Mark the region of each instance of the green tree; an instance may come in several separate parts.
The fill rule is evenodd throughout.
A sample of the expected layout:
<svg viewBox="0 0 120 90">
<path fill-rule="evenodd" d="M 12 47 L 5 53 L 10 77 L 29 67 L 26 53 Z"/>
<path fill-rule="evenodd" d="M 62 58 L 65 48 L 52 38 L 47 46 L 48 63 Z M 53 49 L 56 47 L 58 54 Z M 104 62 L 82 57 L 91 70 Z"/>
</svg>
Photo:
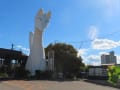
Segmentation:
<svg viewBox="0 0 120 90">
<path fill-rule="evenodd" d="M 57 44 L 52 44 L 48 45 L 48 46 L 45 50 L 46 54 L 46 56 L 48 52 L 52 50 L 56 53 L 54 53 L 55 55 L 54 54 L 55 58 L 54 56 L 55 60 L 55 62 L 54 60 L 56 72 L 63 72 L 64 74 L 65 75 L 76 74 L 80 72 L 81 68 L 84 68 L 85 64 L 84 66 L 84 63 L 82 63 L 82 59 L 80 56 L 78 59 L 77 54 L 77 50 L 71 45 L 66 44 L 62 43 L 55 43 Z"/>
</svg>

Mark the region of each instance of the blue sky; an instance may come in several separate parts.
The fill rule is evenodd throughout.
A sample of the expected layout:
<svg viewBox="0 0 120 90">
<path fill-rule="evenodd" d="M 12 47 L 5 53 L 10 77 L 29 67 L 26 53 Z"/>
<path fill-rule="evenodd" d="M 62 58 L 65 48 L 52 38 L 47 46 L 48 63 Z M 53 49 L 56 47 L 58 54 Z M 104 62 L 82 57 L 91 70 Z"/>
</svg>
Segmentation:
<svg viewBox="0 0 120 90">
<path fill-rule="evenodd" d="M 100 55 L 104 53 L 108 53 L 112 50 L 114 50 L 117 57 L 117 62 L 120 63 L 120 24 L 119 26 L 120 20 L 120 0 L 0 0 L 0 42 L 1 40 L 0 47 L 3 48 L 11 48 L 11 46 L 12 42 L 15 46 L 13 47 L 17 50 L 23 49 L 21 50 L 28 54 L 29 48 L 29 43 L 28 41 L 29 37 L 29 33 L 30 31 L 34 31 L 34 19 L 37 12 L 40 8 L 43 8 L 45 12 L 51 11 L 52 12 L 52 16 L 49 24 L 44 33 L 44 47 L 51 43 L 60 42 L 71 44 L 77 49 L 79 53 L 77 54 L 81 55 L 84 60 L 85 63 L 88 64 L 96 65 L 100 64 Z"/>
</svg>

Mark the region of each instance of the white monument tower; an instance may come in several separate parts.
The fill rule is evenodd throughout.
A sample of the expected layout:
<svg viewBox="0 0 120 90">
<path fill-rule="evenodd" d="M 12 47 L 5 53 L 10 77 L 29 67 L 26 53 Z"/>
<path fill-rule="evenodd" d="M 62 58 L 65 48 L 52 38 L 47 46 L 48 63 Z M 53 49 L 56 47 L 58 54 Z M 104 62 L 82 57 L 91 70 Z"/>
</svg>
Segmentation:
<svg viewBox="0 0 120 90">
<path fill-rule="evenodd" d="M 44 71 L 46 70 L 46 65 L 45 54 L 44 49 L 42 43 L 42 38 L 43 40 L 42 35 L 43 33 L 45 28 L 49 22 L 50 16 L 51 16 L 51 12 L 46 13 L 45 14 L 41 8 L 40 10 L 37 14 L 35 18 L 35 28 L 34 33 L 32 32 L 30 32 L 30 42 L 29 40 L 30 44 L 30 54 L 27 61 L 26 66 L 26 70 L 29 70 L 31 73 L 31 75 L 35 75 L 35 71 L 37 70 Z"/>
</svg>

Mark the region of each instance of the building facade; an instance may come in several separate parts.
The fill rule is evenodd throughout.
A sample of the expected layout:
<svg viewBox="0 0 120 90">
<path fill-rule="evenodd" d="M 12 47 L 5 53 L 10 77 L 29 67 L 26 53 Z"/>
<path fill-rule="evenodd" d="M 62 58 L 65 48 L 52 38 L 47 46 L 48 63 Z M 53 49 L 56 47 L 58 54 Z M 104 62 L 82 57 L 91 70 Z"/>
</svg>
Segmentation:
<svg viewBox="0 0 120 90">
<path fill-rule="evenodd" d="M 108 54 L 110 55 L 102 54 L 101 57 L 101 64 L 116 64 L 117 63 L 116 60 L 116 56 L 114 55 L 114 51 L 112 51 Z"/>
</svg>

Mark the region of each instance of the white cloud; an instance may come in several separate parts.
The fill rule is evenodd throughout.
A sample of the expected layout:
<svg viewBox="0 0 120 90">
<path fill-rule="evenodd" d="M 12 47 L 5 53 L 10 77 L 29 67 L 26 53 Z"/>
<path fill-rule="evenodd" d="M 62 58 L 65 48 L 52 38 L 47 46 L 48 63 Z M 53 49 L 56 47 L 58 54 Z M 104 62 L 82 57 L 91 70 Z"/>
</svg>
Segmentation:
<svg viewBox="0 0 120 90">
<path fill-rule="evenodd" d="M 30 49 L 28 48 L 26 48 L 20 45 L 18 45 L 15 47 L 21 50 L 28 55 L 29 55 Z"/>
<path fill-rule="evenodd" d="M 90 26 L 89 30 L 88 37 L 92 40 L 96 39 L 98 35 L 98 28 L 95 26 Z"/>
<path fill-rule="evenodd" d="M 93 66 L 101 65 L 101 54 L 110 54 L 106 52 L 101 52 L 98 54 L 94 55 L 82 56 L 82 57 L 84 61 L 83 62 L 87 65 L 95 65 Z M 117 58 L 117 64 L 120 64 L 120 55 L 115 55 Z"/>
<path fill-rule="evenodd" d="M 106 55 L 110 54 L 107 52 L 99 52 L 99 55 L 105 54 Z"/>
<path fill-rule="evenodd" d="M 89 49 L 80 49 L 76 50 L 78 51 L 77 55 L 78 57 L 81 56 L 85 55 L 88 50 Z"/>
<path fill-rule="evenodd" d="M 85 59 L 90 60 L 96 61 L 100 60 L 100 56 L 98 55 L 90 55 Z"/>
<path fill-rule="evenodd" d="M 83 62 L 88 65 L 100 65 L 101 64 L 100 55 L 90 55 L 85 57 L 84 55 L 83 59 L 84 61 Z"/>
<path fill-rule="evenodd" d="M 107 39 L 95 39 L 92 43 L 92 47 L 93 49 L 104 50 L 115 48 L 120 46 L 120 41 L 115 41 Z"/>
</svg>

